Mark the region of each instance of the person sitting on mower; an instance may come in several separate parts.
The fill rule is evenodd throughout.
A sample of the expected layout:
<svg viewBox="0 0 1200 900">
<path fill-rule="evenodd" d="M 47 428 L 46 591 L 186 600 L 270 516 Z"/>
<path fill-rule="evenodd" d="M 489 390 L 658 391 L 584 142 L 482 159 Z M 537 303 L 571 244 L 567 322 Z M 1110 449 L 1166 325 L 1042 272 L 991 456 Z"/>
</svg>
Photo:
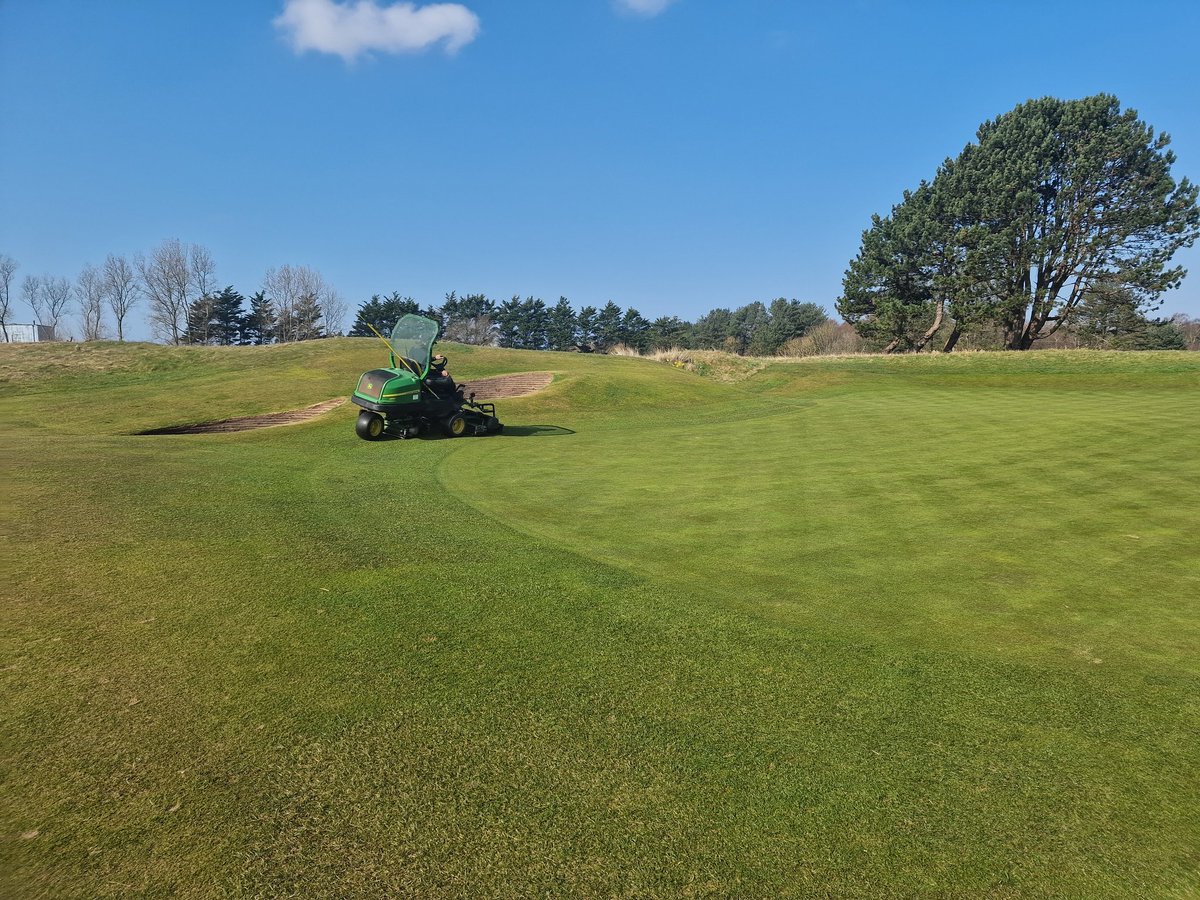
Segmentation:
<svg viewBox="0 0 1200 900">
<path fill-rule="evenodd" d="M 438 354 L 432 357 L 428 373 L 425 380 L 430 389 L 440 398 L 448 399 L 461 392 L 461 388 L 456 385 L 446 368 L 447 360 L 444 355 Z"/>
</svg>

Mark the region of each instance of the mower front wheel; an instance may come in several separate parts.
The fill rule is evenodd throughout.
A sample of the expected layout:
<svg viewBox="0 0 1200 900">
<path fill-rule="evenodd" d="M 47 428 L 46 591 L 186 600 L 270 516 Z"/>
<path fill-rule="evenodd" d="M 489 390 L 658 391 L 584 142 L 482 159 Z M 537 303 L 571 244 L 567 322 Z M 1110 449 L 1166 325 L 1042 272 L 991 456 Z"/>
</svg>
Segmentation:
<svg viewBox="0 0 1200 900">
<path fill-rule="evenodd" d="M 384 434 L 385 423 L 383 417 L 376 413 L 364 409 L 359 415 L 355 427 L 355 433 L 364 440 L 379 440 Z"/>
<path fill-rule="evenodd" d="M 444 430 L 447 436 L 454 437 L 462 436 L 466 432 L 467 426 L 467 422 L 462 413 L 455 413 L 446 419 L 443 425 Z"/>
</svg>

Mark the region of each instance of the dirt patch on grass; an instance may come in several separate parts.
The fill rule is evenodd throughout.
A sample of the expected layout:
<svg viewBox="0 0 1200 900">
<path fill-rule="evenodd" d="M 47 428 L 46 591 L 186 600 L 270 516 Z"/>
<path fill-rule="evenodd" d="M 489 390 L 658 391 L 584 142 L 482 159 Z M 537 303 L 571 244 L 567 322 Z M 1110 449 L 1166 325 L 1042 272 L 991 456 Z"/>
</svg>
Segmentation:
<svg viewBox="0 0 1200 900">
<path fill-rule="evenodd" d="M 140 435 L 156 435 L 226 433 L 301 423 L 315 418 L 346 403 L 346 398 L 336 398 L 304 408 L 275 413 L 233 418 L 204 423 L 170 426 L 137 432 Z"/>
<path fill-rule="evenodd" d="M 464 395 L 468 396 L 474 391 L 477 401 L 490 401 L 520 397 L 540 391 L 549 386 L 553 380 L 553 374 L 548 372 L 529 372 L 474 380 L 463 385 Z"/>
</svg>

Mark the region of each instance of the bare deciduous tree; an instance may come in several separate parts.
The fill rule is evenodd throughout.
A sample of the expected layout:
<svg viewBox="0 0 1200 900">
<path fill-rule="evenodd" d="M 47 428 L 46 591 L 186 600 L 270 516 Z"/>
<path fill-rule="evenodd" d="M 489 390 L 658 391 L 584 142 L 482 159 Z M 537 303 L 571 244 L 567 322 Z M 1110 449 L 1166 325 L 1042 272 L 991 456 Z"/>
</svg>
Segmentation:
<svg viewBox="0 0 1200 900">
<path fill-rule="evenodd" d="M 263 279 L 263 291 L 273 302 L 277 318 L 277 326 L 276 335 L 279 342 L 296 340 L 296 309 L 305 294 L 309 290 L 310 270 L 304 267 L 294 267 L 286 264 L 280 267 L 268 269 Z"/>
<path fill-rule="evenodd" d="M 21 288 L 22 300 L 32 311 L 35 321 L 41 323 L 41 310 L 43 305 L 42 294 L 42 280 L 40 276 L 32 275 L 27 275 L 22 282 Z"/>
<path fill-rule="evenodd" d="M 3 333 L 3 338 L 6 343 L 9 337 L 7 327 L 11 320 L 11 286 L 14 274 L 19 264 L 6 254 L 0 254 L 0 329 Z"/>
<path fill-rule="evenodd" d="M 153 250 L 148 258 L 139 258 L 137 264 L 142 288 L 150 302 L 150 320 L 155 333 L 161 338 L 173 344 L 181 343 L 186 330 L 188 308 L 192 299 L 207 296 L 215 285 L 214 276 L 215 266 L 208 250 L 202 246 L 193 244 L 189 249 L 177 239 L 169 239 Z"/>
<path fill-rule="evenodd" d="M 273 301 L 277 317 L 276 339 L 281 342 L 303 340 L 320 337 L 322 333 L 321 321 L 323 317 L 329 327 L 329 308 L 333 306 L 339 327 L 345 315 L 345 304 L 335 290 L 326 283 L 318 271 L 305 266 L 284 266 L 269 269 L 264 277 L 263 292 Z"/>
<path fill-rule="evenodd" d="M 22 292 L 23 298 L 33 311 L 38 324 L 50 329 L 55 339 L 61 339 L 60 324 L 69 307 L 72 295 L 72 284 L 67 278 L 47 275 L 41 276 L 27 276 L 22 283 Z"/>
<path fill-rule="evenodd" d="M 58 276 L 42 276 L 42 292 L 46 302 L 46 315 L 48 323 L 54 332 L 55 339 L 62 339 L 60 325 L 65 318 L 70 307 L 73 293 L 71 281 L 67 278 Z"/>
<path fill-rule="evenodd" d="M 215 279 L 215 263 L 208 249 L 201 245 L 192 244 L 189 253 L 189 275 L 191 287 L 193 292 L 192 299 L 208 297 L 214 293 L 217 287 Z"/>
<path fill-rule="evenodd" d="M 80 309 L 83 341 L 100 340 L 103 330 L 104 292 L 103 275 L 101 271 L 91 264 L 85 264 L 76 281 L 75 293 Z"/>
<path fill-rule="evenodd" d="M 443 340 L 474 345 L 490 345 L 495 341 L 496 328 L 490 316 L 481 314 L 464 318 L 451 319 L 444 331 Z"/>
<path fill-rule="evenodd" d="M 180 343 L 186 320 L 188 277 L 187 252 L 178 239 L 168 239 L 151 252 L 149 257 L 138 257 L 135 262 L 140 278 L 140 287 L 149 301 L 149 320 L 154 334 L 161 339 L 173 344 Z"/>
<path fill-rule="evenodd" d="M 1200 350 L 1200 317 L 1193 318 L 1184 313 L 1177 313 L 1170 318 L 1183 335 L 1190 351 Z"/>
<path fill-rule="evenodd" d="M 123 323 L 128 313 L 137 302 L 139 295 L 138 277 L 135 269 L 125 257 L 110 254 L 106 259 L 102 270 L 104 298 L 115 319 L 118 341 L 124 341 Z"/>
<path fill-rule="evenodd" d="M 321 303 L 321 307 L 325 322 L 325 329 L 328 334 L 333 335 L 342 333 L 348 309 L 347 304 L 342 296 L 337 290 L 330 287 Z"/>
</svg>

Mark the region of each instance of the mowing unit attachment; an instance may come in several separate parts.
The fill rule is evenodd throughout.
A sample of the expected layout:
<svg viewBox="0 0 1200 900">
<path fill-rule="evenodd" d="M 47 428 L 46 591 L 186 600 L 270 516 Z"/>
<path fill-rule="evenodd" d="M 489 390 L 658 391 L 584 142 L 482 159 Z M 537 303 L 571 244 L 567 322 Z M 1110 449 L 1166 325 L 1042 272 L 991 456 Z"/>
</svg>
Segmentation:
<svg viewBox="0 0 1200 900">
<path fill-rule="evenodd" d="M 431 356 L 439 325 L 431 319 L 407 313 L 396 323 L 389 341 L 372 328 L 389 349 L 390 367 L 367 371 L 361 377 L 350 400 L 362 409 L 355 425 L 357 435 L 366 440 L 377 440 L 387 435 L 408 439 L 438 428 L 451 437 L 499 433 L 503 427 L 496 416 L 494 403 L 476 403 L 474 392 L 464 399 L 462 385 L 457 385 L 445 370 L 446 358 Z"/>
</svg>

